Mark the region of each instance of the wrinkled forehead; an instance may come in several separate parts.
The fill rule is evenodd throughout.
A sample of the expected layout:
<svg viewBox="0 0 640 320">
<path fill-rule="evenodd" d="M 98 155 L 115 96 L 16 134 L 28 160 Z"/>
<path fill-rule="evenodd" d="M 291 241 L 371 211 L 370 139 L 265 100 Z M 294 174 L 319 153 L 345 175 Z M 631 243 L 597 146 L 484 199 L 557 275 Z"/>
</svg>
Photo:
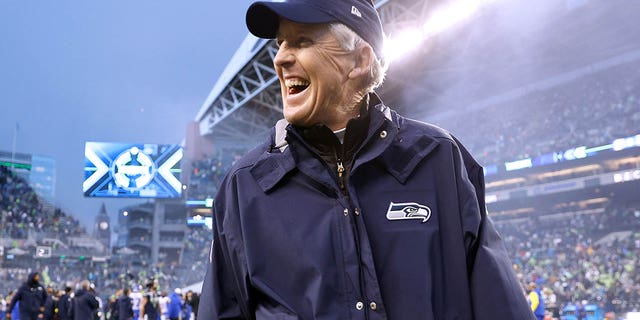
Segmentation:
<svg viewBox="0 0 640 320">
<path fill-rule="evenodd" d="M 297 37 L 301 36 L 310 37 L 320 37 L 326 35 L 330 30 L 330 24 L 326 23 L 315 23 L 311 24 L 299 23 L 288 20 L 284 18 L 280 18 L 280 22 L 276 34 L 276 39 L 285 39 Z"/>
</svg>

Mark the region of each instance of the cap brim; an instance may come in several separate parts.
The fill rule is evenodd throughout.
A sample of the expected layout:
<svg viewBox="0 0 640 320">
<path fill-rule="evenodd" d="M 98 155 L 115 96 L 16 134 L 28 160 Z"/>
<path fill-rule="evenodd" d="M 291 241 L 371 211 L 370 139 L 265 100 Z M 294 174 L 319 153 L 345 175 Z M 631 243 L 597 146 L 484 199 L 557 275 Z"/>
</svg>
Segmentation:
<svg viewBox="0 0 640 320">
<path fill-rule="evenodd" d="M 281 17 L 294 22 L 307 24 L 318 23 L 326 23 L 336 21 L 334 17 L 320 10 L 313 10 L 314 8 L 308 4 L 302 3 L 280 2 L 255 2 L 249 8 L 246 15 L 246 23 L 249 30 L 252 34 L 260 38 L 272 39 L 276 38 L 279 26 L 279 21 Z"/>
</svg>

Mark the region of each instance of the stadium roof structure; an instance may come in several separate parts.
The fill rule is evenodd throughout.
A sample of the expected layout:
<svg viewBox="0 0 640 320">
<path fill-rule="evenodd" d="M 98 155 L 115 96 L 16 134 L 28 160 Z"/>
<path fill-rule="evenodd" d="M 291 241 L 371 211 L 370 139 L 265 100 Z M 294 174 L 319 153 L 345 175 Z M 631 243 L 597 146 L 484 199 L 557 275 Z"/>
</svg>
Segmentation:
<svg viewBox="0 0 640 320">
<path fill-rule="evenodd" d="M 417 45 L 397 62 L 393 62 L 383 86 L 376 90 L 387 104 L 405 115 L 437 124 L 443 119 L 458 115 L 468 110 L 513 99 L 536 88 L 552 86 L 571 75 L 585 74 L 610 65 L 618 65 L 637 58 L 640 53 L 640 34 L 637 30 L 636 9 L 640 9 L 640 3 L 617 0 L 603 2 L 584 0 L 539 0 L 534 8 L 520 1 L 498 0 L 382 0 L 376 2 L 388 39 L 409 38 L 404 42 Z M 282 116 L 280 89 L 272 62 L 277 50 L 275 42 L 248 35 L 234 55 L 207 98 L 196 117 L 201 135 L 211 139 L 219 148 L 255 145 Z M 423 38 L 418 39 L 411 31 L 421 29 Z M 436 33 L 426 29 L 431 24 L 435 24 Z"/>
<path fill-rule="evenodd" d="M 195 119 L 199 124 L 200 134 L 212 138 L 218 146 L 234 146 L 255 144 L 282 116 L 280 86 L 272 62 L 277 52 L 277 48 L 274 41 L 259 39 L 249 34 L 244 40 L 217 81 L 208 97 L 203 104 Z M 425 20 L 429 7 L 435 1 L 391 0 L 381 0 L 376 2 L 386 33 L 411 25 L 415 25 Z"/>
</svg>

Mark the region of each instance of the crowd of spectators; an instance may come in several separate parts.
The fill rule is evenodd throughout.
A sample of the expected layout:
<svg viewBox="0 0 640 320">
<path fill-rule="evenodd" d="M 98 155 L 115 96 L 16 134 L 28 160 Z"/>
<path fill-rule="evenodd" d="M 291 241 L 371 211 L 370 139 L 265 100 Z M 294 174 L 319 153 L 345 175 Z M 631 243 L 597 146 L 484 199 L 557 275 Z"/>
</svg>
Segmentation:
<svg viewBox="0 0 640 320">
<path fill-rule="evenodd" d="M 542 287 L 548 308 L 558 310 L 569 303 L 575 304 L 594 303 L 599 305 L 607 311 L 623 312 L 640 310 L 640 204 L 631 207 L 627 205 L 611 204 L 599 210 L 580 210 L 546 215 L 542 212 L 516 219 L 496 219 L 496 225 L 502 236 L 514 262 L 514 266 L 523 284 L 534 282 Z"/>
<path fill-rule="evenodd" d="M 26 181 L 12 172 L 10 168 L 4 166 L 0 166 L 0 208 L 2 228 L 0 230 L 0 238 L 27 239 L 29 230 L 37 230 L 40 232 L 48 232 L 64 239 L 71 235 L 84 234 L 86 233 L 77 220 L 67 215 L 62 211 L 46 205 L 45 201 L 41 201 L 36 193 L 29 185 Z"/>
<path fill-rule="evenodd" d="M 188 194 L 189 199 L 199 199 L 212 198 L 216 193 L 217 189 L 231 165 L 243 155 L 247 151 L 245 147 L 231 150 L 225 150 L 216 155 L 196 161 L 192 165 L 192 171 L 189 179 Z"/>
<path fill-rule="evenodd" d="M 74 252 L 78 253 L 89 252 L 83 249 L 65 244 L 68 236 L 86 235 L 85 229 L 81 227 L 78 221 L 61 210 L 53 207 L 41 199 L 25 180 L 16 174 L 8 167 L 0 166 L 0 209 L 1 219 L 0 238 L 3 248 L 2 263 L 3 267 L 0 271 L 0 290 L 15 289 L 20 282 L 30 271 L 40 267 L 41 260 L 33 260 L 33 253 L 39 241 L 48 235 L 54 238 L 53 248 L 58 248 L 58 244 L 62 244 L 68 252 Z M 50 274 L 62 274 L 71 277 L 78 273 L 52 266 L 56 270 Z"/>
<path fill-rule="evenodd" d="M 227 150 L 211 157 L 202 159 L 194 162 L 189 180 L 188 194 L 188 198 L 193 200 L 210 198 L 214 197 L 224 177 L 229 169 L 247 150 L 244 148 L 237 148 L 232 150 Z M 209 251 L 212 238 L 212 230 L 203 226 L 190 228 L 184 240 L 183 263 L 180 267 L 182 278 L 179 280 L 186 284 L 202 281 L 209 258 Z"/>
<path fill-rule="evenodd" d="M 155 301 L 155 307 L 159 315 L 158 319 L 173 319 L 196 320 L 199 301 L 199 294 L 190 289 L 183 292 L 180 288 L 175 288 L 171 291 L 158 289 L 156 280 L 149 277 L 144 285 L 125 286 L 117 289 L 109 294 L 101 294 L 95 284 L 85 279 L 78 282 L 68 282 L 65 287 L 57 288 L 50 285 L 45 285 L 40 281 L 30 283 L 30 288 L 41 288 L 44 302 L 41 318 L 46 320 L 65 319 L 90 319 L 109 320 L 128 319 L 132 320 L 147 319 L 147 315 L 142 316 L 141 311 L 146 298 L 152 297 Z M 2 308 L 0 312 L 0 320 L 9 319 L 9 314 L 13 320 L 21 317 L 22 304 L 26 304 L 30 307 L 40 308 L 39 301 L 33 298 L 25 298 L 24 290 L 21 295 L 16 289 L 6 293 L 0 293 L 0 301 L 2 301 Z M 21 290 L 28 289 L 24 286 Z M 13 304 L 13 310 L 9 311 Z M 31 291 L 40 291 L 31 289 Z"/>
<path fill-rule="evenodd" d="M 212 237 L 212 230 L 205 227 L 196 228 L 191 228 L 185 240 L 185 246 L 183 259 L 184 263 L 183 264 L 186 269 L 185 277 L 181 279 L 186 283 L 195 283 L 203 280 L 203 276 L 205 272 L 209 259 L 209 253 Z"/>
<path fill-rule="evenodd" d="M 196 279 L 190 268 L 173 264 L 160 263 L 156 265 L 134 265 L 126 255 L 115 254 L 111 255 L 107 252 L 98 252 L 90 248 L 73 245 L 69 237 L 89 236 L 77 220 L 40 199 L 28 183 L 9 168 L 0 165 L 0 208 L 2 227 L 0 231 L 0 239 L 3 253 L 0 258 L 0 292 L 8 292 L 17 288 L 33 270 L 42 272 L 43 284 L 63 286 L 68 283 L 77 283 L 85 279 L 89 280 L 105 292 L 113 292 L 117 289 L 143 282 L 150 277 L 157 279 L 168 288 L 182 287 L 190 283 L 184 282 L 183 278 Z M 38 245 L 49 246 L 53 249 L 51 257 L 33 257 Z M 111 256 L 107 259 L 95 259 L 96 256 Z M 193 263 L 203 263 L 207 260 L 197 261 Z M 196 248 L 193 244 L 187 248 Z M 208 244 L 201 244 L 208 249 Z"/>
<path fill-rule="evenodd" d="M 453 132 L 483 165 L 490 165 L 537 156 L 553 152 L 561 152 L 570 148 L 581 146 L 593 147 L 609 144 L 615 139 L 632 136 L 640 133 L 640 62 L 631 62 L 586 75 L 580 75 L 563 83 L 544 89 L 533 89 L 518 98 L 502 103 L 474 108 L 465 111 L 465 116 L 461 118 L 460 113 L 453 113 L 449 116 L 433 119 L 436 124 Z M 468 124 L 468 119 L 475 119 L 472 125 Z"/>
</svg>

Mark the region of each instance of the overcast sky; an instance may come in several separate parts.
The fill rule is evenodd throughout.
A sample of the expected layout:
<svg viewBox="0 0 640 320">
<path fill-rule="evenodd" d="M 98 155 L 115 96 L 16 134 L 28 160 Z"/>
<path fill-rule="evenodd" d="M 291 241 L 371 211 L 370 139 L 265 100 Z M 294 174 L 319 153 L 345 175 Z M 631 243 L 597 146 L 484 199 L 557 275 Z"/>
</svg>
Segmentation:
<svg viewBox="0 0 640 320">
<path fill-rule="evenodd" d="M 95 216 L 104 201 L 113 220 L 118 208 L 141 201 L 92 198 L 84 198 L 82 192 L 85 141 L 141 142 L 146 143 L 180 143 L 184 136 L 186 123 L 193 120 L 220 74 L 247 33 L 243 16 L 251 0 L 222 1 L 218 0 L 173 1 L 157 0 L 72 1 L 68 0 L 42 1 L 2 0 L 0 4 L 0 150 L 11 151 L 15 125 L 20 123 L 16 141 L 16 152 L 48 156 L 56 161 L 56 204 L 81 221 L 91 231 Z"/>
</svg>

